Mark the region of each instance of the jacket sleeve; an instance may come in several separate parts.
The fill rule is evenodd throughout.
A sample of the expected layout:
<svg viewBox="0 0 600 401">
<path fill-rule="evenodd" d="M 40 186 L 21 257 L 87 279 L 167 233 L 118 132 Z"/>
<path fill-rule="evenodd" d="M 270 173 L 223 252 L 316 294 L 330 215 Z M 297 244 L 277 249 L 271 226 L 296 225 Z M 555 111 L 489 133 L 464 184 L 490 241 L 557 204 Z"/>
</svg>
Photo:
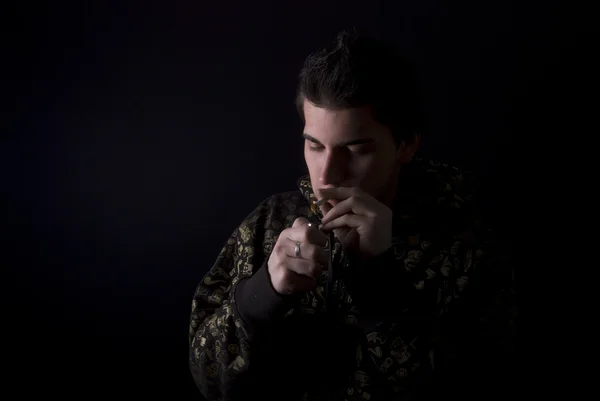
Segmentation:
<svg viewBox="0 0 600 401">
<path fill-rule="evenodd" d="M 251 385 L 252 365 L 250 359 L 256 360 L 254 342 L 260 335 L 261 328 L 267 325 L 275 319 L 284 315 L 287 307 L 286 299 L 279 296 L 272 287 L 266 266 L 266 255 L 277 239 L 272 231 L 265 231 L 268 208 L 264 201 L 242 223 L 232 234 L 220 252 L 215 263 L 196 288 L 193 299 L 189 331 L 189 362 L 192 375 L 201 392 L 208 401 L 238 399 L 240 394 Z"/>
</svg>

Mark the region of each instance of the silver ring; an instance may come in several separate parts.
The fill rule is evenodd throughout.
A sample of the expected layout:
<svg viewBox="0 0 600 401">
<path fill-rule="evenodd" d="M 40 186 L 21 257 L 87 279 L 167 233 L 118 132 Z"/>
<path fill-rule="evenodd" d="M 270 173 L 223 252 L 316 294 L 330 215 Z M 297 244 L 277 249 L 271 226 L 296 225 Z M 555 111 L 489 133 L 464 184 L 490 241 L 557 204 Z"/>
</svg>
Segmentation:
<svg viewBox="0 0 600 401">
<path fill-rule="evenodd" d="M 295 246 L 295 250 L 294 250 L 296 258 L 297 257 L 301 257 L 301 253 L 300 248 L 301 242 L 296 242 Z"/>
</svg>

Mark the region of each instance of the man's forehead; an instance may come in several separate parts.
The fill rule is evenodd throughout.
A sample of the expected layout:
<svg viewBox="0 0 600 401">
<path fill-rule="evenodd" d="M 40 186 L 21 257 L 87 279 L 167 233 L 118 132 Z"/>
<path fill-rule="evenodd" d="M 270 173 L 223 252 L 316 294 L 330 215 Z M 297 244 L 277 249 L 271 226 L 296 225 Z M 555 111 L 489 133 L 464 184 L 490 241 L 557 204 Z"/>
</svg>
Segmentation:
<svg viewBox="0 0 600 401">
<path fill-rule="evenodd" d="M 320 119 L 325 119 L 341 121 L 360 120 L 373 118 L 372 107 L 367 106 L 352 108 L 333 108 L 316 105 L 305 99 L 303 108 L 305 117 L 311 117 L 317 120 Z"/>
<path fill-rule="evenodd" d="M 305 100 L 305 107 L 304 111 L 305 119 L 305 123 L 303 137 L 312 142 L 319 143 L 323 143 L 332 141 L 337 142 L 336 146 L 348 146 L 350 142 L 355 143 L 367 143 L 377 141 L 379 124 L 374 120 L 369 107 L 356 108 L 335 110 L 317 106 Z"/>
</svg>

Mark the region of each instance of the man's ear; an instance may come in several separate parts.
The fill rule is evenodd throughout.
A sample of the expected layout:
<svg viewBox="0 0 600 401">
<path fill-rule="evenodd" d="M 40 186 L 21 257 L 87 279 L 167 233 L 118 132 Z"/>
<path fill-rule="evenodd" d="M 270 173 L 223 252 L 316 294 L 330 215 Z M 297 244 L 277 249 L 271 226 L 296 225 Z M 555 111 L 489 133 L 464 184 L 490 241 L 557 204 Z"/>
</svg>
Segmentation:
<svg viewBox="0 0 600 401">
<path fill-rule="evenodd" d="M 407 144 L 406 141 L 402 141 L 400 145 L 397 150 L 396 156 L 399 163 L 406 164 L 410 162 L 419 148 L 420 144 L 421 134 L 415 134 L 414 139 L 410 144 Z"/>
</svg>

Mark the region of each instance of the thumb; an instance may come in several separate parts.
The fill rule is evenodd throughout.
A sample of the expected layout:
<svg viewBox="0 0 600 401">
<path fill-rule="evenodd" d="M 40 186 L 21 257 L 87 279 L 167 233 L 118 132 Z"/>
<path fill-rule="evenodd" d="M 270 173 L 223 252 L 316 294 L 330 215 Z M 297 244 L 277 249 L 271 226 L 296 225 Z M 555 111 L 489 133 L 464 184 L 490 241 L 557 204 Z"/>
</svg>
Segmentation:
<svg viewBox="0 0 600 401">
<path fill-rule="evenodd" d="M 298 227 L 305 226 L 309 225 L 309 220 L 303 217 L 299 217 L 295 219 L 292 226 L 294 228 Z"/>
<path fill-rule="evenodd" d="M 320 205 L 320 209 L 323 216 L 329 212 L 333 207 L 329 202 L 325 202 Z"/>
</svg>

